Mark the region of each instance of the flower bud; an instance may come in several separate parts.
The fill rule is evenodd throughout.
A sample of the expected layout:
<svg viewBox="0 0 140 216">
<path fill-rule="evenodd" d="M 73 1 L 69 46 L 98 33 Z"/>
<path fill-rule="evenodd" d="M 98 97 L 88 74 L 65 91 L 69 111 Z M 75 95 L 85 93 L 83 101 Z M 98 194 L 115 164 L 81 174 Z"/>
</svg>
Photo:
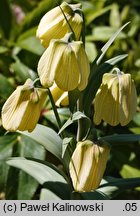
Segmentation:
<svg viewBox="0 0 140 216">
<path fill-rule="evenodd" d="M 90 141 L 91 140 L 87 140 L 82 142 L 78 142 L 77 146 L 72 156 L 69 167 L 71 177 L 74 189 L 76 191 L 82 192 L 83 191 L 88 192 L 92 190 L 95 190 L 99 185 L 102 179 L 106 166 L 107 161 L 109 156 L 110 150 L 109 146 L 106 144 L 96 144 Z"/>
<path fill-rule="evenodd" d="M 58 6 L 46 13 L 41 20 L 38 27 L 37 32 L 37 36 L 41 41 L 42 45 L 47 48 L 49 44 L 51 39 L 59 39 L 65 36 L 66 33 L 70 32 L 69 26 L 67 22 L 68 21 L 74 32 L 77 40 L 79 40 L 81 32 L 82 27 L 83 19 L 79 12 L 80 10 L 81 5 L 79 4 L 69 4 L 65 2 L 64 2 L 59 6 L 61 7 Z M 67 20 L 65 19 L 64 14 L 66 15 Z"/>
<path fill-rule="evenodd" d="M 33 85 L 33 81 L 29 79 L 25 82 L 25 84 L 21 86 L 18 86 L 17 88 L 6 101 L 2 109 L 2 124 L 5 129 L 9 131 L 14 131 L 18 130 L 22 131 L 27 130 L 30 132 L 34 129 L 40 116 L 40 112 L 45 101 L 47 96 L 46 91 L 46 90 L 39 88 L 34 88 Z"/>
<path fill-rule="evenodd" d="M 102 83 L 95 97 L 94 106 L 95 112 L 94 116 L 94 120 L 95 124 L 99 125 L 102 119 L 112 126 L 115 126 L 119 124 L 119 123 L 123 126 L 128 124 L 132 119 L 136 111 L 137 105 L 137 96 L 135 86 L 130 74 L 125 74 L 122 72 L 117 73 L 119 74 L 113 74 L 107 73 L 103 75 Z"/>
<path fill-rule="evenodd" d="M 69 103 L 68 96 L 68 92 L 65 92 L 58 88 L 56 84 L 54 83 L 52 87 L 50 89 L 52 95 L 56 106 L 60 107 L 61 106 L 67 106 Z"/>
<path fill-rule="evenodd" d="M 80 91 L 84 90 L 87 85 L 90 69 L 89 62 L 86 54 L 84 48 L 83 43 L 80 41 L 75 41 L 69 42 L 68 33 L 63 39 L 59 40 L 53 40 L 51 41 L 49 46 L 40 58 L 38 66 L 38 72 L 42 86 L 47 87 L 48 87 L 52 86 L 54 81 L 59 88 L 64 91 L 69 91 L 73 90 L 78 87 Z"/>
</svg>

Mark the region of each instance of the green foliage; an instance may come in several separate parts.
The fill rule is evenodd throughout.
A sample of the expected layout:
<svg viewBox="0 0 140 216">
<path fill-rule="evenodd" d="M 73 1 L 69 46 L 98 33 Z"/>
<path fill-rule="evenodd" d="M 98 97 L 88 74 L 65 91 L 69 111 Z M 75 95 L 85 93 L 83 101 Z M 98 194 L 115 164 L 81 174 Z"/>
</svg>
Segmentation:
<svg viewBox="0 0 140 216">
<path fill-rule="evenodd" d="M 69 93 L 70 106 L 66 108 L 61 107 L 57 109 L 62 125 L 60 131 L 49 99 L 48 97 L 45 106 L 42 110 L 38 125 L 32 133 L 24 132 L 10 133 L 6 134 L 0 122 L 0 193 L 4 191 L 6 199 L 68 199 L 121 199 L 121 197 L 127 199 L 127 192 L 135 199 L 140 199 L 139 193 L 140 181 L 140 163 L 139 159 L 140 155 L 140 63 L 140 40 L 139 36 L 140 24 L 140 17 L 139 12 L 140 4 L 138 0 L 130 1 L 102 1 L 90 0 L 86 1 L 82 0 L 70 0 L 66 2 L 73 3 L 80 2 L 84 11 L 86 28 L 85 46 L 88 57 L 91 64 L 91 72 L 88 85 L 81 95 L 77 89 Z M 0 9 L 0 105 L 1 109 L 6 100 L 16 87 L 24 83 L 26 79 L 30 78 L 34 80 L 38 77 L 37 72 L 37 67 L 38 61 L 44 50 L 36 36 L 36 30 L 40 20 L 43 15 L 63 1 L 43 0 L 39 1 L 35 0 L 31 1 L 23 0 L 0 0 Z M 112 127 L 103 122 L 94 128 L 92 117 L 94 112 L 93 101 L 102 79 L 103 74 L 111 71 L 116 66 L 126 73 L 130 73 L 135 81 L 138 96 L 137 101 L 138 103 L 137 112 L 132 121 L 125 127 L 118 126 Z M 81 193 L 74 192 L 68 172 L 69 162 L 77 141 L 76 133 L 80 123 L 84 125 L 82 135 L 78 133 L 78 137 L 84 139 L 85 137 L 96 141 L 105 141 L 111 143 L 111 152 L 104 178 L 101 183 L 100 187 L 96 190 L 91 192 Z M 76 105 L 77 101 L 81 96 L 82 104 L 81 110 L 76 112 Z M 15 11 L 20 10 L 19 15 Z"/>
</svg>

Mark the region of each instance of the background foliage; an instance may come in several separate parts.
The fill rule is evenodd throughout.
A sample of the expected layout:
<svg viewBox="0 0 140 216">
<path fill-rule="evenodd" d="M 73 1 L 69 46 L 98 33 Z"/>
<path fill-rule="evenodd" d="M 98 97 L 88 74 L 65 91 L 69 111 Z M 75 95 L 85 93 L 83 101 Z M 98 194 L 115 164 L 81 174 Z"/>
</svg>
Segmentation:
<svg viewBox="0 0 140 216">
<path fill-rule="evenodd" d="M 137 112 L 130 124 L 124 127 L 118 126 L 112 127 L 103 123 L 97 127 L 98 136 L 105 136 L 111 139 L 109 136 L 114 134 L 140 134 L 140 34 L 140 17 L 139 13 L 140 7 L 140 3 L 138 0 L 128 1 L 101 0 L 73 1 L 66 1 L 72 3 L 78 2 L 82 3 L 86 21 L 86 50 L 91 64 L 103 46 L 118 29 L 126 23 L 130 21 L 129 25 L 123 29 L 114 42 L 109 48 L 103 59 L 105 61 L 121 54 L 128 54 L 128 57 L 117 63 L 117 67 L 126 73 L 131 73 L 136 85 L 138 97 L 138 105 Z M 34 0 L 0 0 L 0 91 L 0 107 L 2 107 L 5 101 L 17 85 L 23 84 L 27 78 L 35 79 L 37 76 L 36 68 L 40 57 L 44 50 L 39 41 L 35 36 L 37 26 L 42 16 L 61 1 L 45 0 L 40 1 Z M 4 162 L 10 157 L 22 157 L 35 158 L 39 167 L 40 165 L 39 160 L 45 160 L 61 168 L 61 164 L 59 160 L 59 154 L 56 148 L 55 156 L 51 154 L 51 149 L 47 151 L 50 145 L 46 147 L 46 143 L 52 142 L 52 137 L 48 138 L 47 142 L 43 140 L 44 134 L 35 139 L 35 134 L 32 136 L 25 133 L 9 133 L 5 135 L 5 130 L 0 126 L 0 171 L 1 175 L 0 182 L 0 198 L 15 199 L 45 199 L 47 190 L 48 198 L 69 198 L 61 195 L 58 189 L 56 194 L 51 192 L 50 185 L 44 186 L 40 186 L 45 184 L 45 180 L 36 180 L 24 172 L 15 168 L 9 166 Z M 115 137 L 113 139 L 114 146 L 111 151 L 111 156 L 108 163 L 105 175 L 114 177 L 110 181 L 104 180 L 106 183 L 115 181 L 115 178 L 127 178 L 140 177 L 140 147 L 138 139 L 127 139 L 125 143 Z M 42 111 L 39 123 L 46 125 L 58 132 L 57 124 L 49 102 L 48 102 Z M 140 199 L 140 195 L 139 188 L 132 189 L 132 188 L 118 195 L 114 191 L 113 196 L 111 193 L 106 195 L 116 199 Z M 66 108 L 59 108 L 58 111 L 64 123 L 69 117 L 69 110 Z M 67 133 L 73 135 L 76 129 L 76 123 L 67 128 Z M 70 195 L 69 189 L 66 186 L 64 177 L 59 183 L 64 187 L 66 192 Z M 85 193 L 83 198 L 95 198 L 92 194 Z M 58 172 L 57 176 L 58 182 L 62 177 Z M 26 163 L 32 167 L 32 162 L 27 160 Z M 59 148 L 63 147 L 60 139 L 60 144 Z M 118 190 L 123 191 L 120 185 Z M 98 197 L 103 199 L 100 195 L 101 189 Z M 49 130 L 47 134 L 52 134 Z M 19 162 L 15 158 L 15 163 Z M 126 185 L 130 185 L 128 180 Z M 42 179 L 47 178 L 44 175 Z M 38 142 L 42 144 L 38 146 Z M 46 172 L 49 172 L 46 167 Z"/>
</svg>

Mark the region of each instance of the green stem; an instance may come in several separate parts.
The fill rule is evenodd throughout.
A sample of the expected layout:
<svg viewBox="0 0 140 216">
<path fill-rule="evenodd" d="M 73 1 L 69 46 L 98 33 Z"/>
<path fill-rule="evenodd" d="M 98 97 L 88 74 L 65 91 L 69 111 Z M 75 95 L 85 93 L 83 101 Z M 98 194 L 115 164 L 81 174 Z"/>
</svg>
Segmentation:
<svg viewBox="0 0 140 216">
<path fill-rule="evenodd" d="M 36 83 L 40 81 L 40 78 L 36 78 L 33 82 L 33 86 L 35 86 Z"/>
<path fill-rule="evenodd" d="M 48 92 L 49 96 L 52 106 L 52 108 L 54 112 L 57 122 L 59 128 L 60 130 L 62 126 L 60 118 L 56 107 L 55 104 L 53 97 L 49 88 L 48 87 Z"/>
<path fill-rule="evenodd" d="M 78 122 L 77 138 L 77 142 L 82 140 L 84 134 L 84 130 L 83 119 L 79 119 Z M 81 94 L 77 102 L 77 111 L 83 112 L 82 97 L 84 95 Z"/>
<path fill-rule="evenodd" d="M 58 2 L 57 0 L 56 1 L 56 2 L 60 9 L 64 17 L 64 18 L 66 21 L 70 31 L 73 33 L 74 41 L 76 39 L 75 32 L 74 32 L 72 27 L 69 22 L 61 6 Z"/>
<path fill-rule="evenodd" d="M 77 138 L 77 141 L 81 141 L 84 136 L 85 131 L 84 128 L 84 124 L 83 119 L 79 119 L 78 122 Z M 77 111 L 83 112 L 83 94 L 82 92 L 77 102 Z M 82 41 L 85 48 L 85 22 L 84 13 L 83 16 L 83 21 L 84 19 L 82 30 Z"/>
</svg>

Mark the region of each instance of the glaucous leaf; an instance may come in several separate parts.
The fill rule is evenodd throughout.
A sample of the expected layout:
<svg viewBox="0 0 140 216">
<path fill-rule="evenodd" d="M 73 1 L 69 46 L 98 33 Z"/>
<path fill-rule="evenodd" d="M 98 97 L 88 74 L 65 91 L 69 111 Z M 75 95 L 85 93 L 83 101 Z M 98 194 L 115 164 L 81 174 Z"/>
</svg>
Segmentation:
<svg viewBox="0 0 140 216">
<path fill-rule="evenodd" d="M 48 127 L 47 127 L 39 124 L 38 123 L 36 127 L 31 133 L 24 131 L 26 132 L 19 132 L 29 137 L 37 142 L 43 146 L 44 146 L 44 148 L 53 154 L 58 158 L 61 160 L 62 150 L 62 140 L 54 130 Z"/>
</svg>

